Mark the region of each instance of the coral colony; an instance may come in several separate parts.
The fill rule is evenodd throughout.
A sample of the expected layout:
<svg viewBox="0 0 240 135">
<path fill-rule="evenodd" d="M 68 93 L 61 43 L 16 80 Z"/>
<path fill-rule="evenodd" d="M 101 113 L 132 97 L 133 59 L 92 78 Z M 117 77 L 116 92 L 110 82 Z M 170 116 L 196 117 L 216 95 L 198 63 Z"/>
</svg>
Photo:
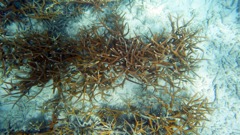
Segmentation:
<svg viewBox="0 0 240 135">
<path fill-rule="evenodd" d="M 127 37 L 130 29 L 125 21 L 123 13 L 117 11 L 116 1 L 105 0 L 78 0 L 60 1 L 54 0 L 44 1 L 27 1 L 1 0 L 2 5 L 0 10 L 1 54 L 1 66 L 5 78 L 12 77 L 4 81 L 6 94 L 4 98 L 14 98 L 13 107 L 18 107 L 18 103 L 24 98 L 30 101 L 33 100 L 44 91 L 55 94 L 53 98 L 46 101 L 38 108 L 42 116 L 51 114 L 50 120 L 36 118 L 29 121 L 27 130 L 5 129 L 9 134 L 20 133 L 68 134 L 165 134 L 169 135 L 176 134 L 198 134 L 198 129 L 201 125 L 201 122 L 207 120 L 206 115 L 211 112 L 210 104 L 207 100 L 196 94 L 190 97 L 183 93 L 184 89 L 184 84 L 194 80 L 195 72 L 198 62 L 204 59 L 199 58 L 199 54 L 202 50 L 196 46 L 204 38 L 197 36 L 199 30 L 192 30 L 188 28 L 193 19 L 187 22 L 182 23 L 180 17 L 173 17 L 169 15 L 169 21 L 171 28 L 170 33 L 164 32 L 154 33 L 149 29 L 149 35 L 141 36 L 136 33 L 134 37 Z M 89 28 L 83 28 L 76 36 L 71 38 L 66 36 L 66 32 L 60 29 L 64 26 L 64 18 L 70 18 L 83 13 L 86 8 L 102 13 L 105 9 L 112 10 L 111 13 L 106 13 L 97 19 L 99 21 Z M 133 104 L 131 99 L 125 101 L 124 105 L 119 107 L 94 103 L 102 100 L 107 102 L 107 98 L 116 88 L 123 87 L 127 81 L 140 86 L 141 96 L 137 97 L 139 105 Z M 20 27 L 28 24 L 31 27 L 22 32 L 18 32 L 15 36 L 8 36 L 6 26 L 14 22 L 18 23 Z M 32 30 L 31 21 L 34 19 L 40 22 L 45 26 L 43 31 L 39 32 Z"/>
</svg>

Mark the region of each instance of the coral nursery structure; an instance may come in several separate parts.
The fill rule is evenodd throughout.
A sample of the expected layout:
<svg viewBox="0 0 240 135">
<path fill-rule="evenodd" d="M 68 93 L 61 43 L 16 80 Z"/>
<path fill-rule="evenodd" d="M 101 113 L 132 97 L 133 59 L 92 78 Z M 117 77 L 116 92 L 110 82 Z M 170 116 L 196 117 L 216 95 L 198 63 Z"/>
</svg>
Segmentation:
<svg viewBox="0 0 240 135">
<path fill-rule="evenodd" d="M 130 28 L 124 18 L 124 14 L 118 12 L 113 8 L 109 8 L 114 11 L 110 13 L 105 13 L 105 16 L 100 17 L 97 23 L 90 27 L 81 29 L 79 33 L 73 38 L 68 37 L 54 26 L 61 23 L 49 23 L 53 20 L 60 20 L 63 15 L 64 8 L 54 8 L 54 6 L 62 7 L 63 4 L 74 4 L 65 12 L 70 12 L 69 9 L 74 9 L 73 14 L 79 14 L 84 7 L 89 5 L 95 8 L 97 12 L 104 12 L 107 4 L 111 5 L 111 1 L 70 1 L 66 2 L 50 1 L 41 1 L 39 4 L 22 1 L 18 3 L 11 1 L 3 1 L 4 8 L 0 10 L 9 15 L 1 14 L 2 22 L 5 26 L 9 20 L 14 21 L 25 18 L 32 19 L 38 19 L 48 25 L 47 29 L 42 32 L 37 32 L 32 30 L 28 30 L 13 37 L 9 37 L 3 34 L 1 37 L 1 65 L 5 78 L 11 76 L 11 79 L 6 79 L 4 83 L 5 98 L 14 98 L 13 107 L 18 107 L 19 102 L 25 97 L 28 101 L 33 100 L 43 92 L 47 90 L 55 95 L 53 98 L 46 101 L 37 109 L 44 115 L 51 115 L 51 120 L 29 120 L 29 129 L 25 130 L 14 130 L 6 129 L 5 132 L 10 134 L 19 132 L 26 133 L 65 134 L 180 134 L 197 134 L 202 121 L 207 120 L 206 115 L 211 112 L 210 104 L 203 98 L 198 96 L 197 94 L 192 97 L 182 96 L 184 83 L 192 81 L 198 62 L 203 59 L 197 55 L 202 51 L 197 45 L 203 39 L 197 36 L 198 32 L 187 28 L 192 21 L 181 23 L 180 18 L 176 18 L 169 16 L 169 21 L 171 25 L 171 32 L 152 33 L 150 30 L 150 35 L 144 36 L 136 35 L 133 37 L 127 37 Z M 130 103 L 134 100 L 126 101 L 124 105 L 119 107 L 115 107 L 96 103 L 100 101 L 106 101 L 109 95 L 115 89 L 119 87 L 123 87 L 126 82 L 130 82 L 142 86 L 140 90 L 142 95 L 137 102 L 143 106 Z M 5 30 L 3 26 L 1 33 Z"/>
</svg>

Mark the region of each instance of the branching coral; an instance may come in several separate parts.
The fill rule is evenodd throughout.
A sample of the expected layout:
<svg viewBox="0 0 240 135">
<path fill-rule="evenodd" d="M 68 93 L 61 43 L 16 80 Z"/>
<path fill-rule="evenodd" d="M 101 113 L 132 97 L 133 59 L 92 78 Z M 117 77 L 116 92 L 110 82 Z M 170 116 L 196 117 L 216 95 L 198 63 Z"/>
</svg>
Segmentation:
<svg viewBox="0 0 240 135">
<path fill-rule="evenodd" d="M 201 122 L 207 120 L 207 114 L 211 113 L 210 103 L 204 98 L 200 97 L 196 94 L 191 98 L 184 97 L 174 92 L 175 93 L 168 93 L 161 96 L 151 95 L 151 97 L 155 102 L 149 106 L 145 104 L 139 109 L 132 109 L 130 106 L 126 108 L 118 108 L 114 107 L 106 106 L 100 108 L 92 107 L 84 111 L 81 109 L 76 109 L 70 105 L 65 111 L 61 111 L 67 116 L 62 118 L 58 122 L 61 126 L 56 128 L 54 132 L 60 133 L 64 131 L 64 133 L 89 134 L 165 134 L 169 135 L 176 134 L 198 134 L 198 128 L 202 126 Z M 167 97 L 165 96 L 175 98 L 170 101 L 164 97 Z M 140 102 L 144 102 L 140 98 Z M 68 121 L 71 121 L 71 126 Z M 183 100 L 179 100 L 180 97 Z"/>
<path fill-rule="evenodd" d="M 65 0 L 67 1 L 59 0 L 37 0 L 33 1 L 17 0 L 19 1 L 11 0 L 1 0 L 0 11 L 0 23 L 4 26 L 8 25 L 15 22 L 21 23 L 21 25 L 28 25 L 32 27 L 31 24 L 31 20 L 33 19 L 42 21 L 53 21 L 57 19 L 62 15 L 64 15 L 65 16 L 61 19 L 64 19 L 76 16 L 82 14 L 86 8 L 86 6 L 89 7 L 93 7 L 98 11 L 102 11 L 101 7 L 108 4 L 112 0 Z"/>
<path fill-rule="evenodd" d="M 173 17 L 169 16 L 171 27 L 170 34 L 166 33 L 153 33 L 149 36 L 142 37 L 138 35 L 130 38 L 127 37 L 129 30 L 128 24 L 124 20 L 124 14 L 113 12 L 98 20 L 100 22 L 89 28 L 82 29 L 74 39 L 66 37 L 60 34 L 56 34 L 54 27 L 42 33 L 31 32 L 21 33 L 11 39 L 4 36 L 1 40 L 1 60 L 5 75 L 13 69 L 19 70 L 14 75 L 15 79 L 5 82 L 7 95 L 17 97 L 14 104 L 15 106 L 25 95 L 29 100 L 33 99 L 41 93 L 48 82 L 52 80 L 52 90 L 49 91 L 56 94 L 55 98 L 44 103 L 39 109 L 43 113 L 48 112 L 52 112 L 52 121 L 41 127 L 40 131 L 46 128 L 48 133 L 70 134 L 74 133 L 83 134 L 97 133 L 102 134 L 126 133 L 131 134 L 180 134 L 197 133 L 196 129 L 203 120 L 207 120 L 206 116 L 211 110 L 207 101 L 196 96 L 189 98 L 181 96 L 181 85 L 185 82 L 191 82 L 191 75 L 198 63 L 202 58 L 195 54 L 200 50 L 196 45 L 203 39 L 197 36 L 198 30 L 194 31 L 188 29 L 188 26 L 192 20 L 185 23 L 180 23 L 180 18 L 173 19 Z M 154 87 L 154 93 L 148 96 L 156 103 L 149 105 L 145 104 L 140 108 L 129 103 L 124 105 L 128 107 L 118 109 L 110 107 L 103 107 L 94 105 L 94 100 L 105 100 L 108 95 L 109 91 L 125 84 L 126 80 L 141 85 L 146 92 L 148 87 Z M 80 4 L 84 3 L 92 4 L 98 9 L 102 3 L 91 1 L 69 1 L 68 3 Z M 45 13 L 46 8 L 46 4 L 42 3 L 40 13 Z M 47 19 L 37 12 L 33 12 L 36 18 Z M 35 86 L 40 87 L 36 92 L 31 89 Z M 76 108 L 74 102 L 82 107 Z M 55 5 L 61 4 L 55 1 Z M 141 98 L 139 102 L 145 102 Z"/>
<path fill-rule="evenodd" d="M 25 96 L 30 93 L 31 87 L 36 86 L 43 88 L 47 82 L 51 79 L 53 79 L 53 91 L 56 89 L 60 90 L 61 79 L 63 79 L 68 70 L 71 62 L 71 58 L 75 57 L 77 54 L 76 50 L 73 46 L 69 45 L 70 40 L 66 40 L 60 36 L 55 38 L 56 37 L 52 37 L 46 33 L 26 33 L 17 36 L 13 41 L 13 39 L 9 40 L 5 39 L 3 40 L 3 44 L 2 48 L 6 51 L 3 51 L 2 61 L 3 65 L 8 65 L 12 67 L 12 69 L 19 69 L 19 73 L 15 74 L 15 78 L 19 81 L 17 82 L 5 82 L 11 85 L 11 88 L 6 89 L 10 95 L 14 94 L 20 94 L 20 97 Z M 42 90 L 41 88 L 31 99 L 38 95 Z M 12 92 L 17 91 L 16 93 Z M 5 49 L 4 48 L 9 48 Z"/>
</svg>

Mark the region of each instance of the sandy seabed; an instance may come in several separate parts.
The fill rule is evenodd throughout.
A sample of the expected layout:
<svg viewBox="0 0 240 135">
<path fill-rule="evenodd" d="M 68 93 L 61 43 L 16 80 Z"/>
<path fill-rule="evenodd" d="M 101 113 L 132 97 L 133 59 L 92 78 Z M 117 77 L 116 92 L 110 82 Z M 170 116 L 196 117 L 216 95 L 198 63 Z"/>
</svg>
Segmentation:
<svg viewBox="0 0 240 135">
<path fill-rule="evenodd" d="M 197 74 L 201 77 L 196 77 L 194 84 L 188 86 L 192 93 L 198 93 L 208 98 L 209 101 L 212 102 L 215 109 L 211 115 L 209 115 L 209 121 L 204 122 L 204 127 L 199 133 L 203 135 L 236 135 L 240 134 L 240 63 L 240 23 L 239 2 L 236 0 L 137 0 L 128 5 L 124 5 L 120 6 L 120 10 L 125 13 L 125 20 L 131 29 L 129 36 L 134 36 L 134 32 L 143 34 L 148 33 L 150 28 L 153 32 L 157 32 L 163 28 L 169 28 L 169 22 L 168 17 L 170 13 L 173 16 L 182 16 L 183 19 L 188 20 L 194 17 L 191 27 L 201 28 L 202 30 L 201 35 L 207 37 L 207 40 L 198 45 L 204 50 L 204 56 L 205 60 L 201 62 Z M 36 99 L 37 102 L 30 102 L 21 109 L 22 110 L 11 109 L 11 105 L 2 105 L 9 99 L 2 98 L 0 103 L 1 121 L 5 121 L 10 118 L 15 120 L 17 124 L 23 119 L 34 116 L 34 110 L 37 105 L 43 102 L 41 96 Z M 66 29 L 69 35 L 73 35 L 77 33 L 75 28 L 85 24 L 90 25 L 96 17 L 89 12 L 87 10 L 83 17 L 70 21 Z M 113 99 L 119 99 L 119 95 L 123 96 L 126 95 L 130 97 L 135 95 L 128 89 L 135 89 L 135 86 L 130 83 L 125 85 L 124 89 L 112 94 Z M 121 100 L 115 100 L 112 104 L 116 105 L 121 104 Z M 8 29 L 14 31 L 14 25 L 8 27 Z M 46 93 L 41 95 L 45 97 Z"/>
</svg>

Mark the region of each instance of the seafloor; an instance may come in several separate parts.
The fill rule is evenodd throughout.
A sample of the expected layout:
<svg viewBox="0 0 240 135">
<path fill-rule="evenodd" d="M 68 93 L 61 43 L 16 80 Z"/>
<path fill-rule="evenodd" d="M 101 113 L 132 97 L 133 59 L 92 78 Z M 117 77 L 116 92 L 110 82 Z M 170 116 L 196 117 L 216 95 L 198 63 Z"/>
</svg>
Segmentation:
<svg viewBox="0 0 240 135">
<path fill-rule="evenodd" d="M 129 0 L 121 2 L 118 8 L 118 12 L 124 13 L 124 18 L 129 28 L 128 39 L 137 35 L 148 35 L 150 29 L 153 33 L 158 32 L 162 32 L 164 28 L 168 32 L 171 28 L 169 21 L 169 15 L 175 17 L 180 16 L 182 21 L 192 20 L 189 30 L 194 29 L 201 29 L 199 36 L 204 37 L 204 41 L 198 44 L 203 53 L 201 53 L 203 60 L 198 64 L 198 68 L 194 72 L 198 75 L 195 75 L 193 81 L 184 85 L 187 90 L 188 95 L 201 95 L 211 103 L 212 112 L 206 116 L 209 120 L 201 122 L 201 127 L 197 132 L 202 135 L 240 135 L 240 55 L 240 11 L 239 13 L 240 4 L 240 0 L 138 0 L 134 1 Z M 16 106 L 12 108 L 14 99 L 11 95 L 6 96 L 6 89 L 9 84 L 3 83 L 11 79 L 12 70 L 9 76 L 4 76 L 4 70 L 1 68 L 1 84 L 0 93 L 2 96 L 0 99 L 0 132 L 7 134 L 11 132 L 26 131 L 33 129 L 37 133 L 37 126 L 44 123 L 36 124 L 38 119 L 45 119 L 51 121 L 53 117 L 51 113 L 42 114 L 38 107 L 55 96 L 48 87 L 44 88 L 42 92 L 35 99 L 28 101 L 28 99 L 23 98 L 19 100 Z M 101 105 L 114 106 L 115 109 L 120 108 L 130 99 L 132 104 L 138 108 L 141 108 L 141 103 L 138 102 L 141 95 L 139 85 L 127 80 L 123 87 L 118 87 L 113 91 L 108 93 L 107 101 L 99 100 L 95 105 Z M 54 27 L 52 29 L 59 31 L 64 31 L 64 36 L 75 37 L 81 27 L 90 27 L 95 24 L 97 19 L 105 13 L 99 13 L 91 8 L 83 10 L 81 15 L 75 15 L 72 19 L 64 20 L 57 20 L 60 22 L 49 22 L 49 25 L 55 25 L 62 26 L 60 30 Z M 5 33 L 4 37 L 14 37 L 19 32 L 25 32 L 29 25 L 19 27 L 19 23 L 11 22 L 4 27 Z M 31 21 L 31 29 L 38 31 L 44 31 L 43 23 L 33 19 Z M 108 6 L 115 5 L 111 3 L 120 1 L 112 0 L 110 5 L 100 7 L 104 10 Z M 145 94 L 145 101 L 150 101 Z M 59 25 L 63 21 L 65 25 Z M 59 115 L 59 119 L 65 117 Z M 139 133 L 140 134 L 152 134 L 150 133 Z M 73 105 L 77 108 L 79 105 Z M 3 40 L 2 35 L 0 40 Z M 50 84 L 53 82 L 47 82 Z M 28 124 L 32 122 L 34 124 Z"/>
</svg>

